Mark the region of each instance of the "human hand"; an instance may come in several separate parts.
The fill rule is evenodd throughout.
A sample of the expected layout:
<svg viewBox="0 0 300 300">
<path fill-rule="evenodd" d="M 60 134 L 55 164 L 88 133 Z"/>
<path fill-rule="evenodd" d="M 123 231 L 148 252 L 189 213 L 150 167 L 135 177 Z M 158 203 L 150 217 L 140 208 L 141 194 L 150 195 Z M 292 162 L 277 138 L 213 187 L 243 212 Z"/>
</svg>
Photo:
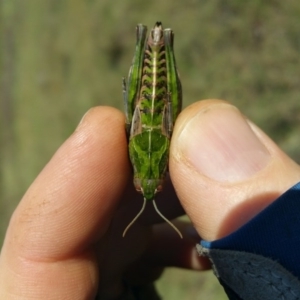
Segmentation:
<svg viewBox="0 0 300 300">
<path fill-rule="evenodd" d="M 244 117 L 235 107 L 224 101 L 218 100 L 207 100 L 195 103 L 184 110 L 177 120 L 172 139 L 171 152 L 169 165 L 172 181 L 183 208 L 189 216 L 198 232 L 203 239 L 210 241 L 222 238 L 239 228 L 300 180 L 300 167 L 292 160 L 268 137 L 255 125 Z"/>
<path fill-rule="evenodd" d="M 88 113 L 76 131 L 60 148 L 26 193 L 12 218 L 1 254 L 0 265 L 0 294 L 2 299 L 29 299 L 33 298 L 62 299 L 94 299 L 98 289 L 103 299 L 115 299 L 124 292 L 124 279 L 129 284 L 144 284 L 157 278 L 164 267 L 170 265 L 198 269 L 209 268 L 206 259 L 196 259 L 194 245 L 199 240 L 188 224 L 178 224 L 184 236 L 183 241 L 166 225 L 156 226 L 152 234 L 149 225 L 161 222 L 150 205 L 123 240 L 122 232 L 141 206 L 141 196 L 133 190 L 127 154 L 123 115 L 111 108 L 95 108 Z M 200 235 L 207 240 L 213 240 L 231 233 L 299 180 L 299 167 L 284 154 L 255 126 L 251 124 L 258 137 L 251 138 L 251 132 L 245 120 L 235 108 L 223 102 L 211 100 L 196 103 L 185 110 L 179 117 L 173 134 L 170 158 L 170 173 L 174 186 L 182 204 Z M 160 209 L 169 219 L 183 213 L 171 184 L 167 185 L 156 201 Z"/>
<path fill-rule="evenodd" d="M 122 232 L 142 205 L 142 196 L 134 190 L 128 158 L 123 115 L 114 108 L 98 108 L 90 109 L 72 136 L 61 146 L 30 187 L 12 216 L 0 257 L 0 299 L 95 299 L 97 292 L 99 299 L 116 299 L 126 291 L 125 280 L 128 285 L 143 285 L 156 279 L 161 273 L 164 266 L 174 266 L 198 269 L 209 268 L 206 258 L 197 259 L 192 263 L 190 256 L 197 257 L 193 246 L 200 239 L 187 237 L 182 241 L 169 226 L 158 225 L 152 234 L 150 225 L 161 222 L 150 204 L 145 211 L 123 239 Z M 169 181 L 164 192 L 158 196 L 157 203 L 164 214 L 170 218 L 184 213 Z M 183 233 L 190 230 L 188 224 L 180 223 L 179 226 Z M 167 201 L 160 201 L 167 196 Z"/>
</svg>

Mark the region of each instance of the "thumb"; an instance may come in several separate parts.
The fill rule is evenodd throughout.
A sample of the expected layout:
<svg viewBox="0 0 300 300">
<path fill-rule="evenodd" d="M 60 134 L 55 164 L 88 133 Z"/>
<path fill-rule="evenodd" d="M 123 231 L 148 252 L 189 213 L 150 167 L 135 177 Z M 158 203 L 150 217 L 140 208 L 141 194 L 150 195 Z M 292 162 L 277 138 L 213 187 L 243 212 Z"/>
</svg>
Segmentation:
<svg viewBox="0 0 300 300">
<path fill-rule="evenodd" d="M 179 116 L 174 129 L 170 154 L 170 174 L 179 199 L 201 237 L 207 240 L 214 240 L 226 236 L 237 229 L 262 210 L 284 192 L 300 180 L 300 167 L 280 150 L 276 144 L 271 140 L 258 128 L 241 114 L 237 108 L 224 101 L 218 100 L 205 100 L 194 104 L 185 109 Z"/>
</svg>

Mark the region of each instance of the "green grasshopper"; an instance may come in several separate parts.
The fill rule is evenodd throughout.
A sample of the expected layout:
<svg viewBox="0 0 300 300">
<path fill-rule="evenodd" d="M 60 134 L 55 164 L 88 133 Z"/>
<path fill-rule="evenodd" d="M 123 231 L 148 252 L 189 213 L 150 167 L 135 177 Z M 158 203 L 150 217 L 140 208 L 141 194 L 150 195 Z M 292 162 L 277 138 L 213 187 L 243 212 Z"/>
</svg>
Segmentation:
<svg viewBox="0 0 300 300">
<path fill-rule="evenodd" d="M 158 209 L 154 199 L 157 192 L 161 192 L 168 167 L 168 162 L 170 142 L 175 120 L 181 110 L 182 102 L 182 91 L 181 84 L 177 70 L 174 54 L 173 45 L 174 35 L 172 29 L 163 29 L 161 23 L 157 22 L 147 38 L 147 27 L 139 23 L 136 29 L 137 39 L 134 57 L 129 73 L 127 81 L 123 77 L 123 92 L 126 120 L 126 132 L 129 139 L 129 155 L 134 173 L 134 184 L 137 191 L 143 194 L 144 200 L 142 208 L 136 216 L 124 230 L 123 237 L 131 226 L 143 212 L 147 201 L 152 201 L 155 209 L 160 216 L 175 229 L 182 239 L 182 234 Z"/>
</svg>

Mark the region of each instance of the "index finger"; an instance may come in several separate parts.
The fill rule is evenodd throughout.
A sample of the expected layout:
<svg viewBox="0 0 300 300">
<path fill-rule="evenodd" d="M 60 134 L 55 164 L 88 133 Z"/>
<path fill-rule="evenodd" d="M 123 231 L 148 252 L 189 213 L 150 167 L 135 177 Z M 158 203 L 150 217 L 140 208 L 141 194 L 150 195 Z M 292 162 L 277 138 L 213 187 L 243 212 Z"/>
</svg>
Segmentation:
<svg viewBox="0 0 300 300">
<path fill-rule="evenodd" d="M 68 297 L 63 299 L 84 299 L 88 295 L 83 293 L 96 285 L 97 273 L 95 266 L 95 260 L 91 247 L 105 231 L 108 226 L 121 194 L 126 184 L 129 173 L 123 115 L 115 109 L 104 107 L 98 107 L 89 111 L 76 130 L 70 137 L 58 150 L 27 191 L 12 217 L 3 247 L 0 262 L 0 290 L 11 295 L 17 295 L 22 289 L 22 299 L 26 299 L 25 290 L 32 296 L 43 299 L 46 294 L 48 299 L 57 299 L 61 287 L 62 296 L 68 289 Z M 87 282 L 86 289 L 77 283 Z"/>
</svg>

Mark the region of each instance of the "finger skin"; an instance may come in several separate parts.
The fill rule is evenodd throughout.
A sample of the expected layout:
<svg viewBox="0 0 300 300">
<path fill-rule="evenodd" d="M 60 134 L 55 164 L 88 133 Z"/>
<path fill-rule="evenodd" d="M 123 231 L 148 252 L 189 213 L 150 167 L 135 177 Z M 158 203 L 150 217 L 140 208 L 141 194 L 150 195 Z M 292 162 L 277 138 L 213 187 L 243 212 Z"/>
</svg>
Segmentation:
<svg viewBox="0 0 300 300">
<path fill-rule="evenodd" d="M 90 110 L 85 116 L 76 130 L 70 137 L 58 150 L 27 191 L 13 215 L 7 232 L 0 259 L 0 299 L 94 299 L 98 282 L 98 273 L 93 246 L 106 231 L 128 179 L 130 173 L 127 155 L 123 115 L 115 109 L 106 107 L 98 107 Z"/>
<path fill-rule="evenodd" d="M 226 236 L 244 224 L 288 189 L 300 180 L 299 166 L 280 150 L 277 145 L 258 128 L 227 102 L 219 100 L 205 100 L 193 104 L 183 111 L 177 119 L 172 138 L 170 154 L 170 175 L 179 199 L 201 237 L 207 240 L 214 240 Z M 197 137 L 198 149 L 198 157 L 202 159 L 201 145 L 203 136 L 207 136 L 205 142 L 210 137 L 205 134 L 213 127 L 213 123 L 220 119 L 230 123 L 232 114 L 240 114 L 240 126 L 248 126 L 253 132 L 257 139 L 266 149 L 270 157 L 268 163 L 258 166 L 258 170 L 249 177 L 244 176 L 241 180 L 216 180 L 205 175 L 191 160 L 182 150 L 182 140 L 181 136 L 185 129 L 193 118 L 197 118 L 194 128 L 189 127 L 189 132 Z M 224 140 L 234 137 L 236 141 L 243 140 L 243 136 L 234 135 L 239 126 L 235 127 L 230 134 L 220 137 Z M 213 153 L 224 152 L 224 148 L 215 148 Z M 227 170 L 220 166 L 219 172 L 226 174 Z M 186 149 L 194 145 L 185 144 Z M 218 178 L 223 178 L 218 174 L 212 174 Z M 196 133 L 201 129 L 201 135 Z M 208 160 L 213 162 L 213 157 Z M 226 167 L 230 168 L 230 164 Z"/>
</svg>

